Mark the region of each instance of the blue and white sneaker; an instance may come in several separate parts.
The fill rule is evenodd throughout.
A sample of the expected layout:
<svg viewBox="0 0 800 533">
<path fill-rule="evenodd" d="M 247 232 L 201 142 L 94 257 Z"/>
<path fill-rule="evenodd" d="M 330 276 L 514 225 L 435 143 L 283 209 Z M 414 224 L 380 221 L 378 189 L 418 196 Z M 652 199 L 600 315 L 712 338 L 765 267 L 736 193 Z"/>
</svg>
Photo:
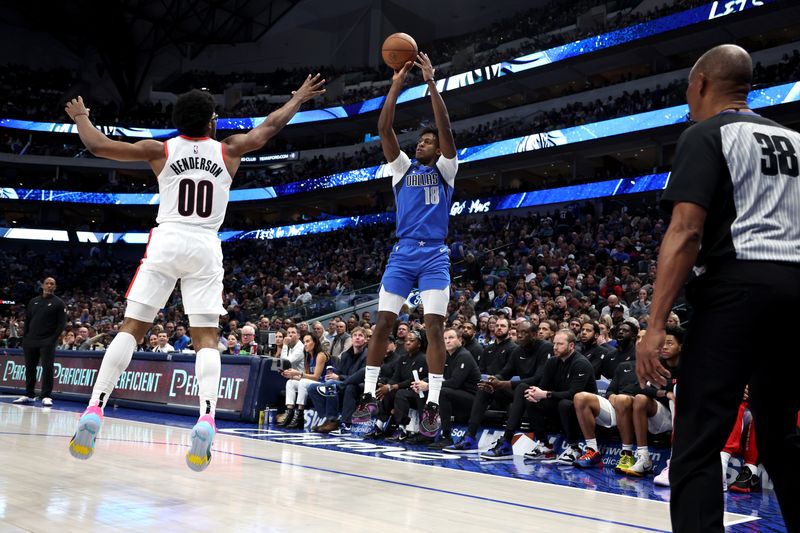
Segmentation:
<svg viewBox="0 0 800 533">
<path fill-rule="evenodd" d="M 97 406 L 89 406 L 85 411 L 79 420 L 77 429 L 69 444 L 69 450 L 71 455 L 77 459 L 86 460 L 92 456 L 95 448 L 96 438 L 102 424 L 103 418 L 103 409 Z"/>
<path fill-rule="evenodd" d="M 487 460 L 509 460 L 513 459 L 513 448 L 511 444 L 503 438 L 500 438 L 490 450 L 479 454 L 479 458 Z"/>
<path fill-rule="evenodd" d="M 191 438 L 191 446 L 186 455 L 186 463 L 189 468 L 197 472 L 201 472 L 209 466 L 211 459 L 211 448 L 216 429 L 214 419 L 211 415 L 207 414 L 201 417 L 192 429 Z"/>
<path fill-rule="evenodd" d="M 458 442 L 450 446 L 447 446 L 441 450 L 447 453 L 463 454 L 464 453 L 479 453 L 478 444 L 476 440 L 469 435 L 464 435 Z"/>
</svg>

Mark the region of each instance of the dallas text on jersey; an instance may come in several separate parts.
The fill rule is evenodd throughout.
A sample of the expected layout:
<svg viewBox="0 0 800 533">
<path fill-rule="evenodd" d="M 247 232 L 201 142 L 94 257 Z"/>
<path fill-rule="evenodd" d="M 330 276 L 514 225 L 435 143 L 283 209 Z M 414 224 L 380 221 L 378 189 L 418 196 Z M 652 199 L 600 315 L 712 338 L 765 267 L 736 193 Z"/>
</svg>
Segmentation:
<svg viewBox="0 0 800 533">
<path fill-rule="evenodd" d="M 409 187 L 417 187 L 437 185 L 439 184 L 439 178 L 437 173 L 426 173 L 424 174 L 411 174 L 406 176 L 405 181 L 405 185 Z"/>
</svg>

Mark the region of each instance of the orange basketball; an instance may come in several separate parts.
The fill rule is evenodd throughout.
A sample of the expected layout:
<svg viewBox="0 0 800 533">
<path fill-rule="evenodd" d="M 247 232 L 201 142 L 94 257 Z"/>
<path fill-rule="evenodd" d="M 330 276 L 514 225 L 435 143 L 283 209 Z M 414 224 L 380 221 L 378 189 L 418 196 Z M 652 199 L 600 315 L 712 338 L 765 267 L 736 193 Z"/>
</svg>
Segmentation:
<svg viewBox="0 0 800 533">
<path fill-rule="evenodd" d="M 382 58 L 387 65 L 394 70 L 400 70 L 407 61 L 415 61 L 418 51 L 417 45 L 414 39 L 409 35 L 405 33 L 394 33 L 386 38 L 382 46 Z"/>
</svg>

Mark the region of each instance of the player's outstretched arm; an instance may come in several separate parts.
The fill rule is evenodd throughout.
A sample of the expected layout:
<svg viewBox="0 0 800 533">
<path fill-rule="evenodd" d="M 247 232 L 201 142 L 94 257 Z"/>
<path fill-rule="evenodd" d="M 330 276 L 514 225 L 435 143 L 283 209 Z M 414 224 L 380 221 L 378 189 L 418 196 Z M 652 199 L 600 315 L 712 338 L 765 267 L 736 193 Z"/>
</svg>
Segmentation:
<svg viewBox="0 0 800 533">
<path fill-rule="evenodd" d="M 389 162 L 395 161 L 400 153 L 400 146 L 393 128 L 395 110 L 397 99 L 402 89 L 407 74 L 413 66 L 413 62 L 407 62 L 401 70 L 395 72 L 392 78 L 392 84 L 382 107 L 378 122 L 378 126 L 381 143 L 385 158 Z"/>
<path fill-rule="evenodd" d="M 438 131 L 439 145 L 442 155 L 448 159 L 453 159 L 456 155 L 456 149 L 451 127 L 449 116 L 443 100 L 435 84 L 435 71 L 427 54 L 420 52 L 415 63 L 422 71 L 424 80 L 430 91 L 436 126 Z"/>
<path fill-rule="evenodd" d="M 303 103 L 325 92 L 323 86 L 325 82 L 319 73 L 313 76 L 309 74 L 299 89 L 293 92 L 290 100 L 280 108 L 269 114 L 265 121 L 245 134 L 232 135 L 222 141 L 225 146 L 226 157 L 238 158 L 247 153 L 260 149 L 273 137 L 285 127 Z"/>
<path fill-rule="evenodd" d="M 118 161 L 146 161 L 151 162 L 166 158 L 162 142 L 152 140 L 145 140 L 134 143 L 121 142 L 112 140 L 95 128 L 89 117 L 89 109 L 85 106 L 81 95 L 67 103 L 64 110 L 76 124 L 81 141 L 93 155 Z"/>
</svg>

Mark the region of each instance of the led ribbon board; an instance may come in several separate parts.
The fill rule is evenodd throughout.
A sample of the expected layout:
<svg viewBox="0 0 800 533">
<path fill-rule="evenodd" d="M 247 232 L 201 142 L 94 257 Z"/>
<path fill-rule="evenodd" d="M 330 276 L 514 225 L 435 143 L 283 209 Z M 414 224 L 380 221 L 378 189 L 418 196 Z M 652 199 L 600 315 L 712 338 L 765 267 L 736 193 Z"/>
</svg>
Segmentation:
<svg viewBox="0 0 800 533">
<path fill-rule="evenodd" d="M 778 0 L 720 0 L 706 5 L 581 40 L 525 55 L 445 78 L 436 82 L 439 92 L 445 92 L 514 74 L 659 34 L 763 6 Z M 346 118 L 371 112 L 381 107 L 385 97 L 378 97 L 348 105 L 298 112 L 288 124 L 297 124 Z M 59 133 L 77 133 L 77 127 L 73 124 L 38 122 L 9 119 L 0 119 L 0 127 Z M 114 126 L 98 126 L 107 135 L 137 138 L 160 138 L 174 136 L 177 132 L 173 129 L 138 128 Z M 267 117 L 246 118 L 220 118 L 217 123 L 218 130 L 249 130 L 263 122 Z M 398 104 L 423 98 L 429 93 L 425 84 L 405 89 L 398 97 Z"/>
<path fill-rule="evenodd" d="M 461 164 L 527 152 L 661 127 L 686 121 L 688 106 L 684 104 L 668 108 L 562 129 L 528 135 L 461 149 L 457 152 Z M 306 192 L 315 191 L 390 177 L 388 164 L 384 164 L 271 187 L 230 190 L 230 202 L 263 200 Z M 158 193 L 94 193 L 30 189 L 0 188 L 0 199 L 73 202 L 82 203 L 128 205 L 158 205 Z M 800 81 L 750 92 L 747 103 L 753 110 L 800 100 Z"/>
<path fill-rule="evenodd" d="M 651 191 L 663 190 L 668 182 L 669 173 L 661 173 L 632 178 L 618 179 L 578 185 L 456 202 L 451 207 L 450 216 L 474 214 L 607 197 L 643 193 Z M 340 218 L 285 226 L 245 231 L 225 231 L 218 233 L 221 241 L 252 240 L 267 240 L 287 238 L 330 232 L 351 228 L 394 223 L 395 212 L 388 212 L 360 216 Z M 68 231 L 18 228 L 0 228 L 0 238 L 58 241 L 68 241 Z M 123 242 L 131 244 L 143 244 L 147 243 L 149 232 L 109 233 L 77 231 L 79 242 Z"/>
</svg>

